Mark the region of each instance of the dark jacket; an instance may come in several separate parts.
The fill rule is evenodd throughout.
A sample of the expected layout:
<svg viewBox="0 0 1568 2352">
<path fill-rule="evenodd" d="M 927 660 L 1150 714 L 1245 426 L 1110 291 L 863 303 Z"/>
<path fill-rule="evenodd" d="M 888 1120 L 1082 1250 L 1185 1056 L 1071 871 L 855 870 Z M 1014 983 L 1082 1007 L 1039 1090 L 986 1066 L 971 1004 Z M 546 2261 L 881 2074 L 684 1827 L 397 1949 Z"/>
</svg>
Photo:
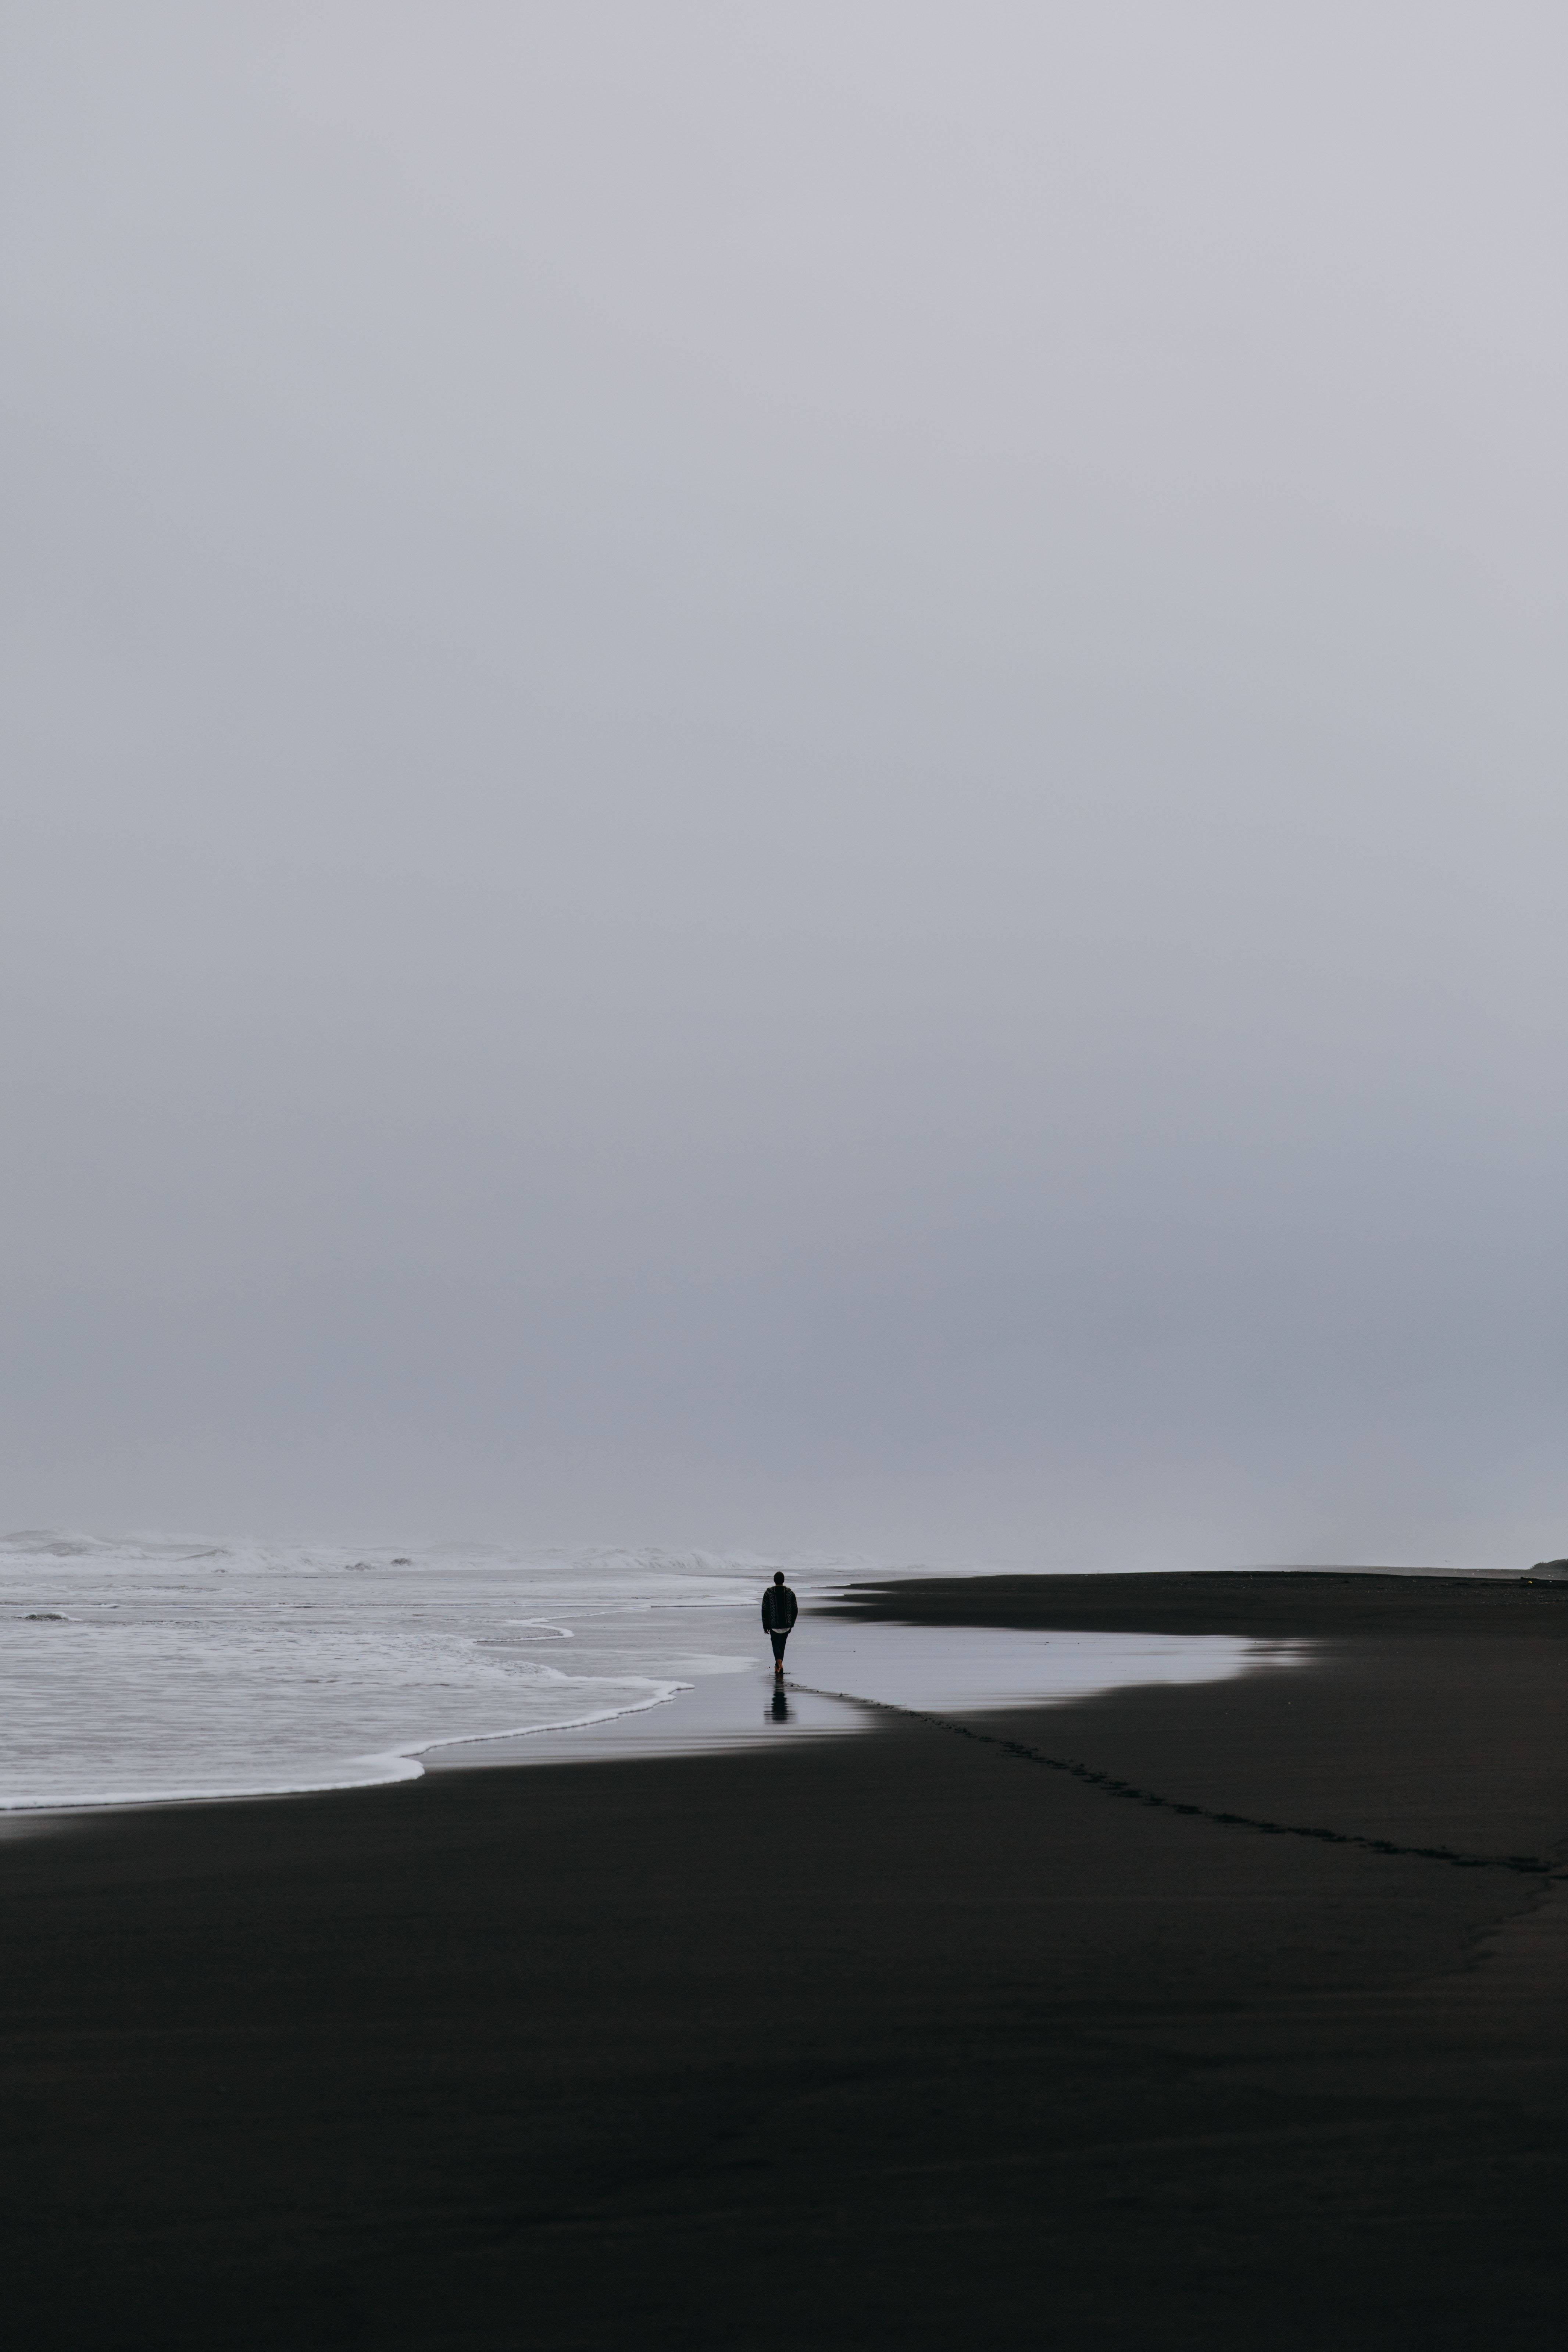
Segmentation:
<svg viewBox="0 0 1568 2352">
<path fill-rule="evenodd" d="M 795 1625 L 798 1612 L 797 1600 L 792 1590 L 786 1586 L 770 1585 L 764 1592 L 762 1603 L 762 1622 L 763 1629 L 769 1633 L 788 1631 Z"/>
</svg>

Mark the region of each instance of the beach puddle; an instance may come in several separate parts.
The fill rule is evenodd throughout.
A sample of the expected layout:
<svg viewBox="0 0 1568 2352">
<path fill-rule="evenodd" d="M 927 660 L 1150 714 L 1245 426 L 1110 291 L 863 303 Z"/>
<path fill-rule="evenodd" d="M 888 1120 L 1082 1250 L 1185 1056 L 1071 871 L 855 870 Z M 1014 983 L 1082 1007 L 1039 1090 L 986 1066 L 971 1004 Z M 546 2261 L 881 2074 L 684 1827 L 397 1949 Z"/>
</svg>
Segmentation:
<svg viewBox="0 0 1568 2352">
<path fill-rule="evenodd" d="M 788 1646 L 783 1687 L 776 1684 L 763 1638 L 744 1674 L 683 1690 L 655 1717 L 621 1717 L 541 1738 L 498 1743 L 487 1753 L 461 1745 L 425 1759 L 430 1769 L 732 1749 L 790 1736 L 817 1738 L 852 1736 L 874 1727 L 878 1712 L 890 1707 L 921 1714 L 963 1715 L 1068 1703 L 1116 1689 L 1155 1684 L 1208 1683 L 1300 1663 L 1308 1654 L 1304 1644 L 1267 1643 L 1222 1636 L 1019 1632 L 989 1628 L 904 1626 L 815 1614 L 806 1604 Z M 796 1584 L 805 1602 L 805 1579 Z"/>
</svg>

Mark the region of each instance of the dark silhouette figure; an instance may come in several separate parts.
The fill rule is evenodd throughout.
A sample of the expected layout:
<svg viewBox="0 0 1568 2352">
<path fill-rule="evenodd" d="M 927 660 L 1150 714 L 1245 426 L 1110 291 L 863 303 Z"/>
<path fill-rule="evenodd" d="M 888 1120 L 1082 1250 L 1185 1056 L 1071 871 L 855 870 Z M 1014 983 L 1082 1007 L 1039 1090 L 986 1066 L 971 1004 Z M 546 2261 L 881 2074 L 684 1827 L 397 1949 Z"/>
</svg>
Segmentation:
<svg viewBox="0 0 1568 2352">
<path fill-rule="evenodd" d="M 764 1592 L 762 1603 L 762 1623 L 770 1636 L 774 1661 L 774 1677 L 782 1679 L 785 1642 L 798 1614 L 797 1598 L 786 1584 L 782 1571 L 775 1571 L 773 1586 Z"/>
<path fill-rule="evenodd" d="M 776 1682 L 771 1699 L 771 1719 L 775 1722 L 786 1722 L 791 1719 L 787 1697 L 782 1682 Z"/>
</svg>

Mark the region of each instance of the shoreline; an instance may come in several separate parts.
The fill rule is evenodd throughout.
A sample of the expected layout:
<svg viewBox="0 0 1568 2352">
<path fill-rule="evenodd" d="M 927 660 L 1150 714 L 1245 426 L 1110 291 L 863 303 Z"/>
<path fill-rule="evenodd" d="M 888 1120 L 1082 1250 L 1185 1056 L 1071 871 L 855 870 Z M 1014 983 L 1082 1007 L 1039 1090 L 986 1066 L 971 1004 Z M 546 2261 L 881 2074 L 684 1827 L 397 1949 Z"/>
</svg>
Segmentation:
<svg viewBox="0 0 1568 2352">
<path fill-rule="evenodd" d="M 0 1837 L 9 1821 L 68 1821 L 83 1815 L 109 1817 L 162 1808 L 264 1803 L 389 1788 L 423 1778 L 429 1769 L 424 1759 L 447 1748 L 479 1747 L 541 1738 L 558 1733 L 584 1730 L 649 1712 L 672 1703 L 685 1685 L 652 1697 L 574 1721 L 446 1736 L 347 1760 L 407 1769 L 388 1769 L 371 1778 L 279 1784 L 250 1789 L 180 1790 L 119 1796 L 93 1796 L 70 1800 L 25 1799 L 0 1802 Z"/>
<path fill-rule="evenodd" d="M 507 1720 L 514 1696 L 497 1696 L 489 1722 L 458 1730 L 431 1730 L 416 1700 L 362 1748 L 331 1749 L 320 1735 L 293 1759 L 281 1754 L 242 1776 L 225 1765 L 222 1751 L 205 1759 L 206 1776 L 177 1780 L 123 1777 L 65 1792 L 19 1792 L 0 1800 L 0 1827 L 30 1816 L 46 1822 L 168 1805 L 241 1803 L 369 1790 L 418 1779 L 427 1772 L 536 1765 L 595 1757 L 652 1757 L 745 1747 L 760 1738 L 773 1745 L 807 1728 L 819 1737 L 864 1727 L 862 1719 L 842 1712 L 858 1698 L 900 1697 L 878 1659 L 852 1658 L 844 1671 L 866 1674 L 878 1688 L 822 1706 L 799 1680 L 793 1681 L 788 1729 L 752 1704 L 753 1668 L 761 1657 L 733 1654 L 756 1640 L 752 1609 L 745 1609 L 743 1632 L 731 1622 L 707 1633 L 729 1644 L 720 1673 L 712 1657 L 668 1659 L 662 1671 L 588 1677 L 580 1698 L 581 1712 L 543 1721 Z M 855 1612 L 841 1611 L 842 1580 L 822 1592 L 806 1594 L 805 1613 L 817 1624 L 816 1644 L 840 1642 L 826 1622 Z M 1018 1703 L 1062 1704 L 1055 1677 L 1021 1670 L 1009 1687 Z M 1120 1630 L 1102 1639 L 1105 1689 L 1137 1677 L 1117 1654 Z M 960 1674 L 946 1695 L 950 1705 L 984 1704 L 972 1674 Z M 907 1696 L 920 1688 L 922 1661 L 916 1661 Z M 1202 1675 L 1195 1657 L 1179 1671 Z M 1034 1636 L 1024 1644 L 1040 1664 Z M 1164 1636 L 1191 1645 L 1200 1636 Z"/>
<path fill-rule="evenodd" d="M 1560 2327 L 1568 2032 L 1561 2014 L 1568 1826 L 1568 1608 L 1549 1586 L 1304 1595 L 1292 1578 L 1220 1593 L 1158 1579 L 910 1580 L 838 1604 L 923 1623 L 1049 1622 L 1174 1608 L 1193 1633 L 1238 1611 L 1257 1637 L 1315 1643 L 1297 1673 L 1161 1686 L 941 1723 L 884 1719 L 870 1736 L 760 1749 L 440 1773 L 350 1792 L 73 1815 L 69 1835 L 3 1844 L 7 2212 L 19 2250 L 11 2308 L 34 2345 L 433 2347 L 779 2345 L 1145 2347 L 1235 2342 L 1548 2346 Z M 1549 1880 L 1451 1865 L 1380 1841 L 1549 1857 Z M 1071 1759 L 1169 1803 L 1131 1802 L 1009 1750 Z M 1295 1821 L 1363 1843 L 1279 1834 Z"/>
</svg>

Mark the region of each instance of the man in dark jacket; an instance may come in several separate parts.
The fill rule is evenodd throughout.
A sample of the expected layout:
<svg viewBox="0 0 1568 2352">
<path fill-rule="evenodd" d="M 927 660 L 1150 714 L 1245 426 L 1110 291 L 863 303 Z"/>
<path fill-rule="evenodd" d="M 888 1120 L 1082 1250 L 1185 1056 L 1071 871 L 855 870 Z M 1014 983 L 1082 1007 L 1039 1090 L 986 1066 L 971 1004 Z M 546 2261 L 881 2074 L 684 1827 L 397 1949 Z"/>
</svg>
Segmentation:
<svg viewBox="0 0 1568 2352">
<path fill-rule="evenodd" d="M 782 1678 L 784 1672 L 784 1654 L 788 1633 L 795 1624 L 798 1612 L 797 1597 L 787 1585 L 782 1570 L 774 1573 L 773 1585 L 764 1591 L 762 1602 L 762 1623 L 770 1636 L 774 1660 L 774 1678 Z"/>
</svg>

